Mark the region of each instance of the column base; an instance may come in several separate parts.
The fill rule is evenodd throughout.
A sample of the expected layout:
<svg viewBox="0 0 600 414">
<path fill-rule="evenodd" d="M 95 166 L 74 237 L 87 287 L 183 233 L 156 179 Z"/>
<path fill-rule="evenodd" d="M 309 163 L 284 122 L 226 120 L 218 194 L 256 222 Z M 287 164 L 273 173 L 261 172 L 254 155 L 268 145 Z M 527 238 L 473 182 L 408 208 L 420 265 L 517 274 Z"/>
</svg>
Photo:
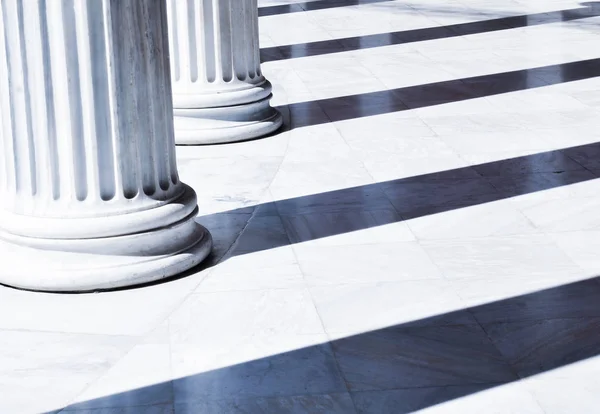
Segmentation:
<svg viewBox="0 0 600 414">
<path fill-rule="evenodd" d="M 282 115 L 270 105 L 271 94 L 269 96 L 259 101 L 247 104 L 221 107 L 190 109 L 174 109 L 175 140 L 177 145 L 195 145 L 225 143 L 249 140 L 270 134 L 280 128 L 282 124 Z"/>
<path fill-rule="evenodd" d="M 0 255 L 3 259 L 3 265 L 0 271 L 0 283 L 18 288 L 39 291 L 66 292 L 84 292 L 105 290 L 148 283 L 176 275 L 199 264 L 209 255 L 212 247 L 212 238 L 208 230 L 194 221 L 198 209 L 194 209 L 192 213 L 175 223 L 143 232 L 105 237 L 73 239 L 54 239 L 29 237 L 0 231 Z M 195 194 L 190 188 L 186 193 L 186 198 L 195 201 Z"/>
</svg>

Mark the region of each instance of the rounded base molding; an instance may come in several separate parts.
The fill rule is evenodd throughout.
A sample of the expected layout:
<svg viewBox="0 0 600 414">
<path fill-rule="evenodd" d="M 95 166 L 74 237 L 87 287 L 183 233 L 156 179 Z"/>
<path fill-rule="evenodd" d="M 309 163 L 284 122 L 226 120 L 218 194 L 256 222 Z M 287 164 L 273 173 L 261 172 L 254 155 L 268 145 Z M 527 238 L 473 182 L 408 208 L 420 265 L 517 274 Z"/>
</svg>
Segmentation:
<svg viewBox="0 0 600 414">
<path fill-rule="evenodd" d="M 260 75 L 258 82 L 254 83 L 239 82 L 241 83 L 218 82 L 205 85 L 199 90 L 191 84 L 180 83 L 176 81 L 173 84 L 173 104 L 175 108 L 185 109 L 204 108 L 211 108 L 227 106 L 243 105 L 249 102 L 257 102 L 271 95 L 272 87 L 270 82 Z"/>
<path fill-rule="evenodd" d="M 21 246 L 0 240 L 0 250 L 4 259 L 3 268 L 0 272 L 0 283 L 17 288 L 36 291 L 61 292 L 86 292 L 106 290 L 149 283 L 179 274 L 201 263 L 210 253 L 212 246 L 212 238 L 207 229 L 193 221 L 196 243 L 184 250 L 156 256 L 146 256 L 142 254 L 137 256 L 101 255 L 64 251 L 44 250 Z"/>
<path fill-rule="evenodd" d="M 179 274 L 199 264 L 208 256 L 212 248 L 212 238 L 208 230 L 194 221 L 197 214 L 195 194 L 192 189 L 186 186 L 185 204 L 192 203 L 192 212 L 182 219 L 170 223 L 156 222 L 157 227 L 147 231 L 103 237 L 79 238 L 46 238 L 42 236 L 34 237 L 0 231 L 0 254 L 3 259 L 3 265 L 0 271 L 0 283 L 18 288 L 39 291 L 66 292 L 84 292 L 106 290 L 149 283 Z M 66 224 L 70 219 L 64 219 Z"/>
<path fill-rule="evenodd" d="M 195 145 L 225 143 L 249 140 L 270 134 L 280 128 L 283 122 L 281 114 L 269 104 L 272 95 L 259 101 L 241 105 L 210 108 L 186 109 L 174 109 L 175 140 L 177 145 Z"/>
</svg>

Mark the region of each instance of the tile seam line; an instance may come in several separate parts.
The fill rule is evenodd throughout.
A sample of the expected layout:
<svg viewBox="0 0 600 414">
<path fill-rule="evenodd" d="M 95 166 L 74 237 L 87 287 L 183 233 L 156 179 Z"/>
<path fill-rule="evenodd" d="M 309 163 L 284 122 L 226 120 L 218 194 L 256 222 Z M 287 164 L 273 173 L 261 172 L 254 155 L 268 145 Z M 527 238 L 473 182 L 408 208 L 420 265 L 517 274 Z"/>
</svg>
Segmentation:
<svg viewBox="0 0 600 414">
<path fill-rule="evenodd" d="M 137 344 L 132 344 L 130 348 L 119 358 L 112 364 L 102 371 L 96 376 L 88 382 L 71 398 L 66 401 L 65 406 L 57 413 L 68 413 L 67 408 L 75 402 L 79 396 L 84 394 L 88 390 L 100 381 L 106 374 L 135 349 L 140 343 L 135 343 Z"/>
<path fill-rule="evenodd" d="M 358 413 L 358 408 L 350 392 L 350 386 L 341 368 L 340 362 L 331 343 L 332 343 L 331 337 L 327 329 L 320 311 L 319 310 L 312 291 L 306 277 L 306 272 L 298 258 L 295 248 L 294 249 L 295 244 L 291 244 L 293 253 L 297 264 L 303 277 L 304 288 L 308 293 L 311 300 L 311 303 L 319 319 L 320 324 L 327 339 L 326 345 L 330 351 L 336 368 L 337 374 L 342 381 L 352 403 L 355 412 Z M 284 225 L 284 229 L 290 243 L 292 243 L 290 235 Z"/>
</svg>

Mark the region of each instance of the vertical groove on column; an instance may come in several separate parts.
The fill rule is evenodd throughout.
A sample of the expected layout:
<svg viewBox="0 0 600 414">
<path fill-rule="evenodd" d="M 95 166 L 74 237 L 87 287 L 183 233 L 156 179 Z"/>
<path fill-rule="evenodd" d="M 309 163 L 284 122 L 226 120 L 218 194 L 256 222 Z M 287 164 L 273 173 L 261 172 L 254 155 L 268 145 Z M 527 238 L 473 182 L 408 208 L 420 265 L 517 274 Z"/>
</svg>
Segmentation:
<svg viewBox="0 0 600 414">
<path fill-rule="evenodd" d="M 48 143 L 48 161 L 50 168 L 53 200 L 57 200 L 61 198 L 62 190 L 60 186 L 61 179 L 60 174 L 58 147 L 58 141 L 56 125 L 56 114 L 54 104 L 54 99 L 44 99 L 46 107 L 47 120 L 46 123 Z M 48 25 L 45 17 L 47 12 L 46 7 L 46 3 L 39 1 L 39 7 L 38 16 L 40 23 L 40 35 L 42 44 L 43 76 L 45 84 L 45 93 L 48 98 L 54 96 L 54 87 L 52 83 L 51 63 L 50 40 L 48 32 Z"/>
<path fill-rule="evenodd" d="M 144 79 L 155 79 L 156 74 L 151 71 L 156 67 L 151 63 L 153 46 L 152 29 L 148 27 L 146 2 L 142 2 L 138 0 L 134 3 L 136 11 L 134 25 L 130 27 L 132 31 L 140 31 L 146 35 L 146 41 L 136 46 L 140 49 L 141 61 L 131 69 L 138 71 L 133 81 L 136 85 L 134 89 L 140 95 L 135 97 L 137 104 L 136 111 L 138 115 L 138 133 L 147 138 L 146 143 L 140 139 L 136 140 L 142 183 L 142 191 L 147 195 L 153 195 L 157 188 L 157 181 L 155 165 L 154 143 L 156 139 L 156 120 L 154 108 L 155 100 L 161 98 L 154 95 L 152 88 L 153 82 L 146 83 Z"/>
<path fill-rule="evenodd" d="M 88 115 L 95 128 L 91 131 L 90 146 L 94 148 L 96 159 L 96 167 L 95 176 L 97 180 L 97 192 L 100 199 L 106 201 L 114 198 L 116 194 L 115 181 L 114 146 L 113 148 L 110 102 L 109 92 L 110 88 L 107 74 L 109 63 L 107 58 L 106 41 L 104 31 L 107 24 L 103 10 L 103 4 L 95 0 L 87 0 L 87 8 L 86 19 L 90 35 L 89 41 L 86 45 L 88 49 L 85 58 L 89 62 L 93 64 L 86 68 L 89 94 L 93 104 L 90 108 L 92 112 Z M 82 29 L 82 38 L 84 37 Z"/>
<path fill-rule="evenodd" d="M 135 46 L 136 39 L 133 31 L 135 27 L 136 7 L 131 0 L 111 0 L 112 32 L 121 34 L 122 38 L 110 40 L 114 42 L 119 42 L 120 46 L 112 49 L 113 64 L 116 68 L 115 73 L 115 110 L 119 113 L 118 120 L 119 124 L 117 129 L 120 136 L 116 139 L 119 147 L 119 163 L 124 197 L 128 199 L 134 198 L 142 186 L 142 178 L 138 175 L 141 168 L 138 151 L 138 134 L 142 133 L 140 128 L 137 98 L 134 92 L 137 78 L 141 75 L 138 73 L 139 63 L 136 59 L 136 54 L 129 53 Z M 124 27 L 129 29 L 123 30 Z"/>
<path fill-rule="evenodd" d="M 93 191 L 100 187 L 98 171 L 93 160 L 98 158 L 98 147 L 96 143 L 96 134 L 97 128 L 95 116 L 99 108 L 96 107 L 97 99 L 94 92 L 92 66 L 101 63 L 92 58 L 95 26 L 98 16 L 94 16 L 94 19 L 90 19 L 88 7 L 90 2 L 86 0 L 75 2 L 73 6 L 79 18 L 75 19 L 75 28 L 77 53 L 79 57 L 79 75 L 80 85 L 78 98 L 81 105 L 81 114 L 84 144 L 87 151 L 82 155 L 83 159 L 87 156 L 93 159 L 86 163 L 87 187 L 92 190 L 89 194 L 90 201 L 100 197 L 97 191 Z"/>
<path fill-rule="evenodd" d="M 102 2 L 103 15 L 105 20 L 103 28 L 103 36 L 105 47 L 105 57 L 106 67 L 97 68 L 106 72 L 107 76 L 107 92 L 109 112 L 107 115 L 109 117 L 108 121 L 110 145 L 113 154 L 112 163 L 115 175 L 113 184 L 115 189 L 114 199 L 122 199 L 125 195 L 124 176 L 123 165 L 121 161 L 123 151 L 120 142 L 122 138 L 119 131 L 120 120 L 117 97 L 118 96 L 117 69 L 119 62 L 114 51 L 114 43 L 112 25 L 113 20 L 112 15 L 112 7 L 111 2 L 107 1 Z"/>
<path fill-rule="evenodd" d="M 187 0 L 176 0 L 172 3 L 178 3 L 176 7 L 176 17 L 181 24 L 176 25 L 176 30 L 178 31 L 177 40 L 178 51 L 183 51 L 183 53 L 177 53 L 179 62 L 180 80 L 185 81 L 185 83 L 189 83 L 190 79 L 190 69 L 191 61 L 189 52 L 191 48 L 188 28 L 189 24 L 188 7 Z"/>
<path fill-rule="evenodd" d="M 62 16 L 65 23 L 64 28 L 70 31 L 63 31 L 63 47 L 71 52 L 66 53 L 66 58 L 71 62 L 64 62 L 65 66 L 63 75 L 67 75 L 65 82 L 67 86 L 70 112 L 71 137 L 71 160 L 74 170 L 73 184 L 74 186 L 74 194 L 77 200 L 81 201 L 86 199 L 88 194 L 87 180 L 86 151 L 84 139 L 85 134 L 83 118 L 84 117 L 81 96 L 81 82 L 80 75 L 82 71 L 80 67 L 81 61 L 78 54 L 75 11 L 70 2 L 64 1 L 62 9 Z M 62 137 L 65 141 L 69 142 L 69 137 Z"/>
<path fill-rule="evenodd" d="M 168 15 L 170 17 L 170 21 L 168 25 L 169 40 L 170 58 L 173 64 L 174 73 L 173 75 L 175 80 L 178 81 L 181 79 L 180 66 L 179 40 L 178 31 L 175 21 L 177 18 L 177 0 L 173 0 L 169 2 L 170 9 Z"/>
<path fill-rule="evenodd" d="M 233 66 L 236 78 L 240 80 L 245 80 L 248 75 L 248 71 L 244 51 L 244 42 L 246 41 L 244 27 L 245 1 L 234 1 L 231 5 L 230 13 L 231 17 L 232 56 Z"/>
<path fill-rule="evenodd" d="M 252 46 L 254 66 L 256 76 L 261 76 L 260 61 L 259 31 L 258 28 L 258 5 L 257 0 L 247 0 L 250 4 L 250 8 L 249 13 L 252 13 L 252 18 L 247 20 L 252 22 L 252 35 L 249 37 L 252 41 Z"/>
<path fill-rule="evenodd" d="M 33 138 L 31 108 L 30 86 L 27 81 L 29 69 L 25 55 L 24 22 L 22 3 L 15 0 L 4 0 L 2 2 L 3 13 L 9 13 L 7 8 L 11 8 L 16 20 L 5 21 L 4 30 L 5 41 L 8 38 L 14 40 L 5 43 L 7 53 L 8 81 L 8 87 L 7 92 L 9 97 L 7 102 L 10 107 L 10 126 L 12 134 L 12 145 L 14 152 L 14 169 L 16 189 L 17 194 L 22 193 L 28 193 L 35 196 L 36 191 L 35 150 L 33 146 Z"/>
<path fill-rule="evenodd" d="M 179 182 L 177 168 L 175 142 L 173 124 L 173 108 L 172 99 L 159 99 L 160 105 L 158 116 L 164 121 L 163 126 L 159 131 L 163 136 L 162 142 L 164 146 L 163 151 L 167 155 L 162 165 L 162 173 L 167 175 L 166 184 L 170 187 L 169 180 L 174 186 Z M 172 97 L 172 92 L 171 83 L 167 80 L 171 78 L 169 61 L 163 59 L 157 59 L 160 63 L 160 70 L 162 82 L 159 83 L 159 88 L 158 93 L 163 97 Z M 169 29 L 167 19 L 161 19 L 159 23 L 161 28 L 157 34 L 159 42 L 156 46 L 160 49 L 156 52 L 160 56 L 169 50 L 169 45 L 168 40 L 165 35 Z M 162 1 L 158 3 L 161 9 L 159 15 L 166 18 L 166 3 Z M 157 144 L 157 151 L 162 150 Z"/>
<path fill-rule="evenodd" d="M 47 11 L 48 21 L 57 23 L 55 27 L 48 31 L 51 62 L 51 76 L 54 93 L 51 99 L 54 99 L 55 117 L 59 160 L 61 196 L 69 200 L 83 200 L 87 191 L 85 164 L 82 139 L 83 131 L 81 120 L 81 111 L 78 72 L 78 60 L 74 33 L 68 33 L 64 30 L 74 30 L 74 23 L 73 16 L 69 13 L 64 1 L 59 2 L 49 2 Z"/>
<path fill-rule="evenodd" d="M 141 9 L 147 1 L 133 0 L 117 0 L 121 6 L 120 15 L 125 15 L 130 19 L 126 25 L 127 41 L 120 49 L 123 53 L 125 58 L 122 62 L 123 75 L 127 76 L 127 80 L 121 84 L 121 90 L 127 90 L 127 94 L 120 93 L 125 99 L 121 108 L 127 108 L 127 117 L 126 130 L 121 130 L 129 144 L 129 168 L 137 170 L 136 179 L 132 181 L 133 187 L 129 194 L 132 198 L 142 194 L 152 193 L 154 181 L 147 166 L 150 153 L 148 143 L 143 141 L 142 137 L 148 137 L 149 114 L 146 110 L 149 98 L 148 91 L 145 87 L 146 79 L 146 73 L 144 49 L 139 54 L 132 51 L 139 47 L 139 40 L 136 35 L 136 31 L 141 29 Z"/>
<path fill-rule="evenodd" d="M 243 42 L 252 42 L 253 34 L 253 24 L 251 20 L 246 17 L 252 13 L 252 9 L 253 5 L 248 3 L 247 1 L 240 1 L 243 8 L 243 21 L 241 25 L 243 35 Z M 253 47 L 251 47 L 244 45 L 241 49 L 245 55 L 245 61 L 246 69 L 248 77 L 252 79 L 256 76 L 255 64 L 254 51 Z"/>
<path fill-rule="evenodd" d="M 143 206 L 171 197 L 178 183 L 173 126 L 169 63 L 165 56 L 169 52 L 165 2 L 150 0 L 0 0 L 0 108 L 0 186 L 2 201 L 18 214 L 60 216 L 64 208 L 76 208 L 79 215 L 94 214 L 88 207 L 101 208 L 101 201 L 115 201 L 105 206 L 110 215 L 122 203 L 139 195 L 147 199 Z"/>
<path fill-rule="evenodd" d="M 217 70 L 216 63 L 218 59 L 217 53 L 219 53 L 216 44 L 215 34 L 217 31 L 217 18 L 218 13 L 213 2 L 214 0 L 206 0 L 202 2 L 203 6 L 203 19 L 201 22 L 206 28 L 204 31 L 206 35 L 204 42 L 206 73 L 206 80 L 211 83 L 216 81 L 217 76 Z"/>
<path fill-rule="evenodd" d="M 195 57 L 197 61 L 196 65 L 198 72 L 197 80 L 199 80 L 203 83 L 207 81 L 207 50 L 205 42 L 204 29 L 206 24 L 203 2 L 196 2 L 192 0 L 194 5 L 193 22 L 195 38 L 196 52 Z M 178 24 L 174 20 L 171 24 Z"/>
<path fill-rule="evenodd" d="M 190 78 L 190 82 L 196 82 L 198 78 L 198 44 L 196 38 L 196 32 L 195 11 L 195 0 L 187 0 L 187 10 L 188 30 L 189 32 L 187 36 L 188 40 L 189 52 Z"/>
<path fill-rule="evenodd" d="M 217 4 L 215 16 L 215 27 L 220 29 L 216 30 L 217 60 L 220 63 L 221 75 L 220 79 L 226 82 L 230 82 L 233 78 L 232 45 L 231 9 L 230 0 L 216 0 Z"/>
<path fill-rule="evenodd" d="M 19 83 L 23 85 L 23 103 L 22 101 L 24 115 L 26 126 L 24 133 L 26 133 L 26 139 L 17 139 L 18 142 L 22 142 L 24 146 L 22 150 L 24 164 L 23 168 L 27 173 L 27 178 L 28 189 L 31 195 L 35 195 L 37 191 L 36 152 L 32 126 L 33 126 L 31 93 L 32 91 L 31 86 L 28 82 L 30 69 L 27 60 L 25 44 L 24 11 L 22 2 L 17 2 L 19 26 L 18 32 L 19 36 L 20 58 L 22 65 L 22 70 L 20 74 L 22 78 Z"/>
<path fill-rule="evenodd" d="M 155 116 L 159 113 L 163 113 L 161 102 L 164 100 L 161 96 L 160 85 L 156 82 L 151 82 L 147 84 L 148 106 L 140 109 L 145 113 L 148 113 L 149 119 L 144 128 L 148 128 L 147 135 L 149 137 L 148 148 L 148 153 L 144 157 L 144 164 L 143 168 L 151 172 L 153 180 L 151 192 L 147 192 L 150 188 L 144 190 L 147 195 L 153 195 L 159 187 L 164 191 L 168 190 L 169 186 L 168 177 L 164 170 L 164 164 L 157 161 L 161 159 L 161 145 L 163 138 L 165 121 L 163 116 Z M 160 79 L 163 74 L 159 65 L 155 65 L 154 62 L 163 61 L 160 57 L 164 51 L 163 50 L 161 40 L 156 38 L 157 32 L 162 35 L 162 21 L 150 20 L 149 13 L 160 13 L 160 10 L 147 9 L 151 6 L 143 5 L 141 13 L 140 29 L 146 33 L 146 42 L 142 45 L 143 49 L 144 63 L 144 72 L 147 78 L 152 79 Z M 149 23 L 153 23 L 159 27 L 149 27 Z M 156 7 L 156 3 L 151 3 L 152 7 Z"/>
<path fill-rule="evenodd" d="M 35 138 L 35 160 L 37 168 L 37 192 L 40 197 L 58 200 L 61 194 L 58 162 L 57 139 L 55 132 L 55 115 L 52 97 L 54 93 L 51 80 L 50 61 L 50 49 L 47 24 L 45 16 L 46 12 L 45 1 L 37 1 L 25 2 L 26 18 L 27 27 L 25 33 L 27 40 L 27 60 L 42 67 L 30 74 L 31 89 L 34 95 L 33 110 L 33 131 Z"/>
<path fill-rule="evenodd" d="M 0 30 L 1 42 L 0 46 L 3 59 L 0 66 L 0 87 L 7 92 L 2 95 L 2 100 L 0 103 L 2 106 L 2 140 L 3 160 L 5 175 L 5 187 L 7 191 L 16 192 L 15 152 L 13 147 L 14 141 L 13 126 L 12 122 L 13 114 L 13 109 L 10 103 L 9 93 L 10 77 L 9 49 L 8 40 L 9 32 L 6 24 L 3 24 L 2 30 Z M 2 15 L 2 22 L 8 21 L 4 16 L 6 15 L 5 6 L 7 4 L 0 1 L 0 12 Z"/>
</svg>

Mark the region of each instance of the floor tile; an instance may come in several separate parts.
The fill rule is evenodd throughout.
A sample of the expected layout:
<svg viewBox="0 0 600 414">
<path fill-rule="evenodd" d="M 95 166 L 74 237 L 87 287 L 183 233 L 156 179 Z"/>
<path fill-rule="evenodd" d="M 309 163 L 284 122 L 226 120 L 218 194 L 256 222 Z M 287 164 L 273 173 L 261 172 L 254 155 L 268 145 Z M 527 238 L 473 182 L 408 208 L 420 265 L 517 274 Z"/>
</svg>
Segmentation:
<svg viewBox="0 0 600 414">
<path fill-rule="evenodd" d="M 282 221 L 292 243 L 311 242 L 312 245 L 370 244 L 392 242 L 414 241 L 415 237 L 399 215 L 395 210 L 373 210 L 371 211 L 353 211 L 283 216 Z"/>
<path fill-rule="evenodd" d="M 178 379 L 173 381 L 176 404 L 243 398 L 272 397 L 288 397 L 306 395 L 343 393 L 348 391 L 338 370 L 336 362 L 330 346 L 326 343 L 320 343 L 325 337 L 310 336 L 302 338 L 279 338 L 269 343 L 258 343 L 256 339 L 248 339 L 231 347 L 215 344 L 215 348 L 207 348 L 205 344 L 193 345 L 178 345 L 173 347 L 173 372 Z M 287 345 L 293 347 L 286 350 Z"/>
<path fill-rule="evenodd" d="M 597 335 L 597 331 L 600 324 L 600 318 L 581 318 L 549 319 L 533 321 L 523 321 L 502 323 L 484 324 L 483 327 L 496 346 L 520 377 L 527 377 L 552 370 L 573 363 L 597 356 L 600 352 L 600 340 Z"/>
<path fill-rule="evenodd" d="M 351 391 L 383 390 L 397 388 L 415 388 L 439 386 L 497 383 L 515 380 L 516 376 L 489 340 L 483 330 L 478 325 L 455 325 L 406 329 L 399 327 L 370 332 L 334 341 L 332 345 L 344 377 Z"/>
<path fill-rule="evenodd" d="M 353 284 L 315 287 L 310 290 L 327 333 L 350 333 L 355 334 L 395 326 L 434 326 L 476 323 L 472 316 L 464 310 L 464 304 L 448 282 L 440 280 L 430 280 L 414 282 L 398 282 L 371 284 Z"/>
<path fill-rule="evenodd" d="M 420 245 L 414 241 L 404 243 L 395 243 L 371 245 L 323 246 L 299 245 L 294 246 L 298 261 L 308 284 L 312 286 L 354 283 L 369 283 L 391 281 L 399 281 L 433 279 L 441 279 L 441 275 L 438 269 L 432 262 Z"/>
<path fill-rule="evenodd" d="M 545 236 L 533 234 L 529 235 L 452 240 L 424 241 L 420 243 L 433 261 L 440 269 L 446 278 L 452 279 L 471 278 L 501 279 L 514 278 L 526 278 L 533 279 L 570 276 L 581 274 L 581 270 L 558 246 Z"/>
<path fill-rule="evenodd" d="M 540 414 L 544 412 L 532 394 L 528 390 L 516 389 L 513 382 L 508 384 L 490 384 L 438 387 L 376 391 L 353 392 L 353 397 L 359 413 L 370 414 L 391 414 L 420 412 L 429 413 L 473 413 L 482 412 L 499 414 L 504 413 L 515 413 Z"/>
<path fill-rule="evenodd" d="M 585 231 L 553 233 L 549 233 L 550 238 L 579 266 L 584 269 L 592 275 L 596 275 L 600 274 L 600 261 L 597 256 L 596 252 L 600 244 L 600 231 L 596 230 L 588 230 Z"/>
<path fill-rule="evenodd" d="M 239 238 L 240 234 L 248 224 L 252 216 L 251 212 L 246 213 L 238 213 L 232 214 L 218 213 L 206 215 L 201 215 L 195 220 L 204 226 L 210 231 L 213 241 L 213 247 L 211 255 L 215 260 L 220 259 L 231 248 L 235 241 Z"/>
<path fill-rule="evenodd" d="M 187 404 L 183 403 L 176 406 L 176 412 L 184 414 L 189 413 L 208 412 L 229 413 L 265 413 L 273 412 L 285 414 L 305 414 L 303 413 L 316 414 L 325 412 L 336 414 L 350 414 L 355 413 L 354 405 L 349 394 L 346 393 L 342 394 L 314 395 L 287 396 L 279 397 L 240 398 L 236 398 L 221 400 L 208 400 Z"/>
<path fill-rule="evenodd" d="M 133 336 L 138 337 L 148 333 L 174 310 L 185 297 L 195 289 L 204 276 L 202 272 L 168 282 L 140 288 L 110 292 L 72 295 L 28 292 L 0 286 L 0 329 L 21 329 L 39 331 Z"/>
<path fill-rule="evenodd" d="M 305 286 L 304 278 L 299 266 L 296 264 L 283 264 L 267 267 L 252 267 L 240 269 L 234 271 L 229 268 L 216 267 L 198 287 L 195 292 L 200 293 L 248 290 L 282 289 L 297 288 L 301 288 Z"/>
<path fill-rule="evenodd" d="M 117 407 L 86 409 L 71 409 L 60 411 L 66 413 L 85 414 L 135 414 L 141 412 L 149 414 L 174 414 L 174 406 L 171 404 L 157 404 L 159 405 L 143 406 Z"/>
<path fill-rule="evenodd" d="M 454 178 L 443 179 L 423 177 L 423 178 L 408 179 L 384 184 L 383 188 L 398 212 L 406 219 L 412 218 L 460 207 L 466 207 L 494 201 L 500 198 L 495 188 L 482 178 L 474 178 L 470 179 Z"/>
<path fill-rule="evenodd" d="M 481 323 L 532 321 L 541 321 L 549 319 L 560 319 L 590 317 L 600 317 L 600 306 L 597 302 L 597 297 L 600 292 L 600 284 L 597 277 L 572 283 L 565 284 L 497 301 L 492 302 L 469 308 L 469 312 Z"/>
<path fill-rule="evenodd" d="M 600 204 L 600 197 L 593 196 L 591 197 L 572 197 L 567 199 L 551 200 L 525 208 L 522 211 L 535 226 L 540 229 L 547 232 L 576 231 L 590 229 L 594 229 L 600 226 L 600 218 L 595 214 Z"/>
<path fill-rule="evenodd" d="M 133 342 L 130 338 L 110 336 L 15 331 L 0 331 L 0 384 L 3 396 L 0 400 L 0 412 L 42 412 L 61 409 L 68 405 L 74 398 L 99 376 L 104 373 L 131 349 Z M 32 391 L 36 397 L 32 399 Z"/>
<path fill-rule="evenodd" d="M 502 236 L 535 233 L 539 231 L 531 223 L 516 207 L 505 201 L 501 201 L 459 208 L 454 206 L 440 207 L 440 213 L 417 217 L 406 221 L 407 225 L 419 240 L 435 239 L 452 239 L 474 237 Z M 491 221 L 490 217 L 495 217 Z"/>
<path fill-rule="evenodd" d="M 567 378 L 550 380 L 532 381 L 527 385 L 546 414 L 565 414 L 573 412 L 592 412 L 597 409 L 598 397 L 600 389 L 597 381 L 590 377 L 574 378 Z"/>
<path fill-rule="evenodd" d="M 136 346 L 102 376 L 95 381 L 69 405 L 68 410 L 74 410 L 108 408 L 116 408 L 147 406 L 156 406 L 172 404 L 173 400 L 171 377 L 170 350 L 168 345 L 145 344 Z"/>
<path fill-rule="evenodd" d="M 316 334 L 323 333 L 323 329 L 309 293 L 306 289 L 274 289 L 258 291 L 236 291 L 193 294 L 183 304 L 169 319 L 171 337 L 172 343 L 196 343 L 210 340 L 214 342 L 231 340 L 247 336 L 261 336 L 291 334 Z M 210 318 L 204 317 L 210 313 Z"/>
<path fill-rule="evenodd" d="M 235 250 L 245 252 L 254 252 L 288 246 L 290 242 L 284 228 L 280 217 L 276 215 L 272 216 L 255 216 L 249 219 L 248 223 L 241 232 L 235 244 Z"/>
<path fill-rule="evenodd" d="M 278 210 L 281 215 L 291 215 L 317 213 L 326 213 L 342 211 L 352 211 L 356 210 L 360 211 L 371 210 L 393 210 L 394 208 L 388 199 L 377 185 L 367 185 L 363 186 L 351 187 L 320 193 L 316 193 L 310 189 L 294 188 L 287 189 L 282 192 L 277 189 L 270 189 L 276 197 L 280 194 L 304 194 L 299 196 L 283 196 L 276 204 Z"/>
</svg>

